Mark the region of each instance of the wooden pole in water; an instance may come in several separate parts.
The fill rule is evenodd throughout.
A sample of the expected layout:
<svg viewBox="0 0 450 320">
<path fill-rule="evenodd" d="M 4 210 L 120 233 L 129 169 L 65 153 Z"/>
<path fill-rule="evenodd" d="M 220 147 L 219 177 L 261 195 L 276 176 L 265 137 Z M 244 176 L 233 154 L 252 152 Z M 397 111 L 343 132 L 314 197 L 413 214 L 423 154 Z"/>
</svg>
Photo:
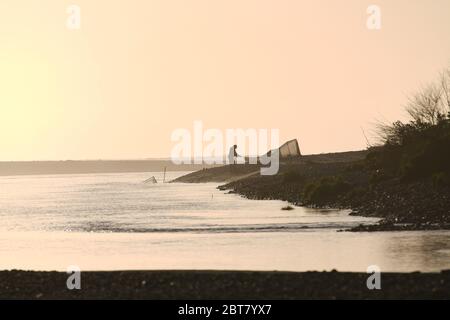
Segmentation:
<svg viewBox="0 0 450 320">
<path fill-rule="evenodd" d="M 164 172 L 163 179 L 163 183 L 165 183 L 166 171 L 166 167 L 164 167 Z"/>
</svg>

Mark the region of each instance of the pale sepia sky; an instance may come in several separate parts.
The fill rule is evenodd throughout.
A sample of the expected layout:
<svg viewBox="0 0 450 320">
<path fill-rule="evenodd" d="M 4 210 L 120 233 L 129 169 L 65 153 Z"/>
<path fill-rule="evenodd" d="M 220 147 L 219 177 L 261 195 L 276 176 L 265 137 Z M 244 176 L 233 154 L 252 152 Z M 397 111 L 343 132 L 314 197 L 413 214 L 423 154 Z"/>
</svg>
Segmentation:
<svg viewBox="0 0 450 320">
<path fill-rule="evenodd" d="M 38 0 L 1 0 L 0 5 L 0 160 L 97 159 L 168 157 L 173 144 L 169 139 L 174 128 L 192 128 L 193 120 L 202 120 L 207 128 L 279 128 L 282 140 L 298 138 L 303 154 L 365 148 L 361 125 L 368 131 L 375 118 L 393 120 L 405 117 L 402 107 L 407 94 L 436 77 L 441 70 L 450 65 L 450 0 L 444 0 L 182 0 Z M 371 4 L 380 5 L 382 12 L 382 30 L 370 32 L 366 27 L 366 9 Z M 81 6 L 82 30 L 72 31 L 66 28 L 66 7 L 72 3 Z"/>
</svg>

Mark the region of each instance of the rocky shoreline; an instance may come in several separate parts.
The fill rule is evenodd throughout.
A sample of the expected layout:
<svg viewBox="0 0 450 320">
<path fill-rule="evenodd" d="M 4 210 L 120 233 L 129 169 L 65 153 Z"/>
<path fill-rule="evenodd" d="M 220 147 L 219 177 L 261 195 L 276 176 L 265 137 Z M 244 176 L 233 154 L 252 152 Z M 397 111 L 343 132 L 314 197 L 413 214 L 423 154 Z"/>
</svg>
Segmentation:
<svg viewBox="0 0 450 320">
<path fill-rule="evenodd" d="M 362 164 L 367 152 L 351 153 L 351 157 L 347 157 L 337 154 L 303 157 L 299 160 L 282 163 L 278 174 L 273 176 L 262 176 L 258 174 L 248 174 L 259 169 L 249 165 L 227 166 L 199 171 L 181 178 L 177 182 L 224 182 L 219 189 L 240 195 L 248 199 L 267 200 L 282 200 L 296 206 L 304 206 L 322 208 L 351 209 L 353 215 L 382 218 L 379 224 L 368 226 L 359 226 L 348 231 L 362 232 L 424 230 L 450 230 L 450 186 L 436 186 L 431 178 L 426 178 L 415 181 L 406 182 L 396 178 L 384 178 L 381 174 L 377 175 L 372 171 L 365 168 Z"/>
<path fill-rule="evenodd" d="M 391 181 L 364 189 L 356 187 L 344 194 L 333 197 L 322 199 L 317 202 L 305 202 L 300 195 L 309 178 L 302 182 L 290 183 L 279 177 L 267 178 L 255 177 L 251 179 L 245 179 L 223 185 L 218 188 L 223 189 L 250 199 L 256 199 L 283 200 L 297 206 L 307 206 L 317 208 L 327 208 L 348 209 L 352 210 L 352 215 L 371 217 L 377 217 L 381 219 L 380 223 L 373 225 L 364 225 L 348 230 L 358 232 L 395 231 L 442 230 L 450 230 L 450 188 L 435 189 L 430 181 L 423 181 L 411 184 L 393 183 Z M 299 164 L 297 169 L 301 170 L 304 165 Z M 354 177 L 355 181 L 361 177 Z M 346 179 L 351 181 L 351 177 Z"/>
</svg>

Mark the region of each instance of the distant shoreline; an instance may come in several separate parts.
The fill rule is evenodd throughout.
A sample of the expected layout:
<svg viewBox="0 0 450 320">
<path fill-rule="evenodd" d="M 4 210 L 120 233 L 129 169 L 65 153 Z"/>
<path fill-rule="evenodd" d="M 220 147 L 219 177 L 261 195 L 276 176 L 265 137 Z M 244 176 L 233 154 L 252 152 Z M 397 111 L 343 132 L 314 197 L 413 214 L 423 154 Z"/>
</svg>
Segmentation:
<svg viewBox="0 0 450 320">
<path fill-rule="evenodd" d="M 143 299 L 187 299 L 191 300 L 204 299 L 262 300 L 267 299 L 450 299 L 450 270 L 437 273 L 381 273 L 381 290 L 369 290 L 366 283 L 370 275 L 366 273 L 328 272 L 263 272 L 241 271 L 168 271 L 126 271 L 104 272 L 81 272 L 81 290 L 68 290 L 66 286 L 68 274 L 60 272 L 0 271 L 0 299 Z"/>
<path fill-rule="evenodd" d="M 0 162 L 0 176 L 42 175 L 63 174 L 79 174 L 102 173 L 121 173 L 144 172 L 162 172 L 166 166 L 167 171 L 196 171 L 205 168 L 211 168 L 211 165 L 202 165 L 190 164 L 176 165 L 170 160 L 153 160 L 90 160 L 46 161 L 34 161 Z"/>
</svg>

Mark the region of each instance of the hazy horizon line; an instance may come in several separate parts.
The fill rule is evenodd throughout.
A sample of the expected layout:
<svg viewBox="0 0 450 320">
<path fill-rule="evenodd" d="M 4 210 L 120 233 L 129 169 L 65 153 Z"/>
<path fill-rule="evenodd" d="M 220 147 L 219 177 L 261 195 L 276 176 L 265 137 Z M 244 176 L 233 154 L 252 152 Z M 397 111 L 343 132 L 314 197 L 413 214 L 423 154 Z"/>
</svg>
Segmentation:
<svg viewBox="0 0 450 320">
<path fill-rule="evenodd" d="M 115 158 L 117 159 L 112 158 L 82 159 L 62 159 L 28 160 L 0 160 L 0 163 L 11 163 L 32 162 L 92 162 L 99 161 L 97 162 L 103 161 L 107 162 L 108 161 L 172 161 L 171 157 L 157 157 L 153 158 L 149 157 L 150 158 Z M 327 154 L 331 154 L 342 153 L 363 151 L 369 148 L 362 148 L 360 149 L 355 149 L 336 151 L 328 151 L 317 153 L 312 153 L 302 154 L 302 156 L 306 156 Z M 201 157 L 202 160 L 213 159 L 210 157 Z M 198 157 L 191 157 L 192 161 L 196 159 L 201 159 Z M 224 155 L 222 156 L 225 158 L 228 156 Z M 249 156 L 252 157 L 257 157 L 255 156 Z"/>
</svg>

